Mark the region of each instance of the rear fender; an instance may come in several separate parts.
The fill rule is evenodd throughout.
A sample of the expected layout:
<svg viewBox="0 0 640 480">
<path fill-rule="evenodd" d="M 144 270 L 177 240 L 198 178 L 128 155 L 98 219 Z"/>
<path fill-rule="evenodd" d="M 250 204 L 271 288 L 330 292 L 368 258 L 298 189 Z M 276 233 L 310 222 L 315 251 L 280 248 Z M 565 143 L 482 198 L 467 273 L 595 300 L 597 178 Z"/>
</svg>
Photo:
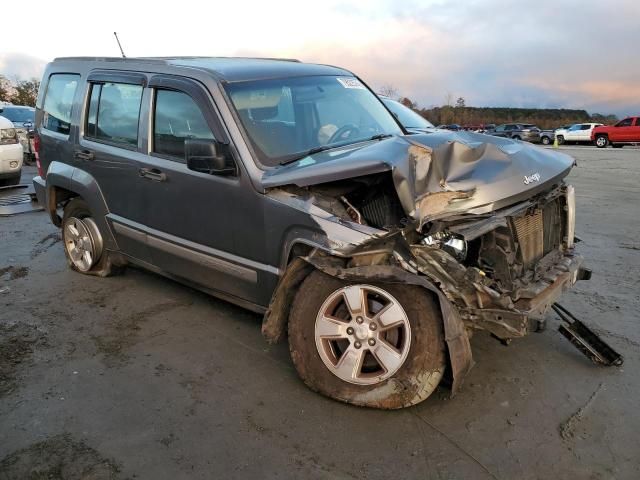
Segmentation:
<svg viewBox="0 0 640 480">
<path fill-rule="evenodd" d="M 59 162 L 53 161 L 49 166 L 46 176 L 46 208 L 54 224 L 60 227 L 62 220 L 57 212 L 59 205 L 67 199 L 79 196 L 88 203 L 92 215 L 104 237 L 104 245 L 108 250 L 117 251 L 118 247 L 110 227 L 105 217 L 109 212 L 103 195 L 95 178 L 84 170 Z"/>
</svg>

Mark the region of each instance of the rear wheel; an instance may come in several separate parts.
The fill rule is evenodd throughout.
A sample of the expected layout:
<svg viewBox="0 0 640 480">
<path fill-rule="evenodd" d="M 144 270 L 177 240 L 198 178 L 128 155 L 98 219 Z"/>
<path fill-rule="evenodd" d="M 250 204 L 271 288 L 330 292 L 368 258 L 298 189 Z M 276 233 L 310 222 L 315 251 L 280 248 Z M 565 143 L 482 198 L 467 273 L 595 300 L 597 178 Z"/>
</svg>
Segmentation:
<svg viewBox="0 0 640 480">
<path fill-rule="evenodd" d="M 102 276 L 108 276 L 119 272 L 120 268 L 113 264 L 109 252 L 104 249 L 102 234 L 93 218 L 86 202 L 80 198 L 74 198 L 65 206 L 62 224 L 62 234 L 65 254 L 70 268 L 81 273 Z"/>
<path fill-rule="evenodd" d="M 622 148 L 623 146 L 623 144 L 616 144 L 612 143 L 611 146 L 614 148 Z"/>
<path fill-rule="evenodd" d="M 595 143 L 598 148 L 604 148 L 608 146 L 609 142 L 608 137 L 604 135 L 600 135 L 596 137 Z"/>
<path fill-rule="evenodd" d="M 559 145 L 563 145 L 565 142 L 564 136 L 560 135 L 556 137 Z"/>
<path fill-rule="evenodd" d="M 427 398 L 438 386 L 445 370 L 445 350 L 440 311 L 436 302 L 427 292 L 416 286 L 348 282 L 336 279 L 316 270 L 306 278 L 296 295 L 289 318 L 289 344 L 293 362 L 301 378 L 312 389 L 326 396 L 355 405 L 387 409 L 396 409 L 416 404 Z"/>
<path fill-rule="evenodd" d="M 517 135 L 516 135 L 512 137 L 513 140 L 520 141 L 521 139 L 521 137 Z"/>
</svg>

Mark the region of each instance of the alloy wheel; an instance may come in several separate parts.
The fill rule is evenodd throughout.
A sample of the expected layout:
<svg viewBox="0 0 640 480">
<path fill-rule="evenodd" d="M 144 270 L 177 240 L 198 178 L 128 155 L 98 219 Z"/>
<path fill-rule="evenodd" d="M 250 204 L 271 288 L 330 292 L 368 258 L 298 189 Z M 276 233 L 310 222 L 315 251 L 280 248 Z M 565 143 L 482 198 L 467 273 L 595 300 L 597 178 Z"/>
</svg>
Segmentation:
<svg viewBox="0 0 640 480">
<path fill-rule="evenodd" d="M 315 321 L 315 342 L 320 357 L 327 368 L 340 379 L 353 384 L 371 385 L 381 382 L 394 375 L 406 360 L 411 344 L 411 330 L 408 316 L 400 304 L 392 295 L 380 288 L 369 285 L 352 285 L 336 290 L 327 298 L 321 307 Z"/>
</svg>

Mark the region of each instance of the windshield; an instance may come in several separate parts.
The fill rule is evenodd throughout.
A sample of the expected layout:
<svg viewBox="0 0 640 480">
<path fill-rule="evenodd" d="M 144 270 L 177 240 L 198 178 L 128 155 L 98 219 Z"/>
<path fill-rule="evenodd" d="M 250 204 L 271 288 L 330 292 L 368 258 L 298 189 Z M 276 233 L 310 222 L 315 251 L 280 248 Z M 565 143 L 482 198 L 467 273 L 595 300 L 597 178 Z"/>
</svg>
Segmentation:
<svg viewBox="0 0 640 480">
<path fill-rule="evenodd" d="M 421 128 L 419 129 L 428 128 L 435 128 L 434 125 L 423 117 L 399 102 L 389 99 L 383 98 L 382 100 L 387 107 L 398 119 L 405 128 Z"/>
<path fill-rule="evenodd" d="M 1 115 L 13 122 L 34 122 L 35 109 L 29 108 L 17 108 L 5 107 L 2 112 Z"/>
<path fill-rule="evenodd" d="M 376 135 L 391 135 L 402 134 L 401 128 L 372 92 L 354 77 L 311 76 L 304 77 L 242 82 L 224 85 L 262 165 L 272 166 L 292 160 L 313 149 L 345 145 L 367 140 Z"/>
</svg>

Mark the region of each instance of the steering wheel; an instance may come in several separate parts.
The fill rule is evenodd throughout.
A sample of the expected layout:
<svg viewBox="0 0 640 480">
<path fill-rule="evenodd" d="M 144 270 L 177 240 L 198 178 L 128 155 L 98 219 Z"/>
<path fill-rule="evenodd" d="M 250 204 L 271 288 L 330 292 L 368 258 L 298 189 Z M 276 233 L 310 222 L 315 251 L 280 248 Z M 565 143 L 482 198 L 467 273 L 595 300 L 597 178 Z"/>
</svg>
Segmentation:
<svg viewBox="0 0 640 480">
<path fill-rule="evenodd" d="M 352 124 L 347 124 L 337 129 L 329 139 L 327 143 L 328 144 L 334 143 L 341 139 L 342 136 L 343 138 L 348 131 L 349 134 L 346 138 L 350 137 L 352 133 L 358 133 L 359 129 L 356 125 Z"/>
</svg>

